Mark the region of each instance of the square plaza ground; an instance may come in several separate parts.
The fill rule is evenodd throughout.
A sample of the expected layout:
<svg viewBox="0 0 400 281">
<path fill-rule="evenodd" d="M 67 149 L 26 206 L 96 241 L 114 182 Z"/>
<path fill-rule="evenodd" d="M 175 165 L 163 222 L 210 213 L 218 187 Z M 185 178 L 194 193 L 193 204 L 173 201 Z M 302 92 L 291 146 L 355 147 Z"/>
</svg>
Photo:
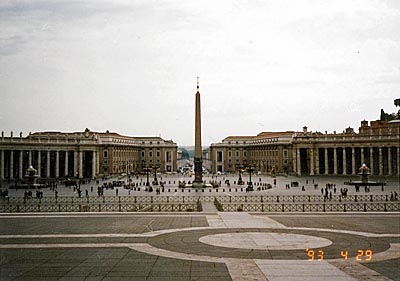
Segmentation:
<svg viewBox="0 0 400 281">
<path fill-rule="evenodd" d="M 0 280 L 400 280 L 400 214 L 396 212 L 279 213 L 217 212 L 212 205 L 200 212 L 182 213 L 49 213 L 0 214 Z M 256 191 L 252 194 L 271 195 L 321 195 L 320 188 L 314 188 L 313 181 L 323 188 L 328 183 L 335 184 L 338 189 L 346 187 L 342 184 L 347 178 L 317 177 L 311 178 L 277 177 L 277 185 L 268 190 Z M 245 192 L 235 192 L 237 175 L 227 175 L 216 178 L 223 183 L 218 194 L 215 190 L 209 191 L 212 195 L 245 195 Z M 194 196 L 193 192 L 175 190 L 178 178 L 163 176 L 170 191 L 160 195 L 175 196 Z M 379 188 L 372 189 L 368 194 L 387 195 L 400 189 L 395 179 L 387 179 L 388 184 L 383 191 Z M 119 196 L 155 196 L 144 191 L 130 191 L 120 188 Z M 59 185 L 59 196 L 77 196 L 72 189 Z M 272 177 L 255 177 L 253 181 L 273 184 Z M 299 181 L 299 187 L 288 190 L 284 187 L 294 181 Z M 10 189 L 10 196 L 22 196 L 24 191 Z M 43 196 L 54 196 L 54 191 L 46 189 Z M 106 191 L 106 196 L 115 196 L 115 189 Z M 83 184 L 80 188 L 90 190 L 92 183 Z M 232 191 L 227 188 L 225 179 L 230 179 Z M 145 178 L 137 178 L 136 183 L 144 182 Z M 351 186 L 348 193 L 356 194 Z M 304 184 L 305 192 L 300 189 Z"/>
</svg>

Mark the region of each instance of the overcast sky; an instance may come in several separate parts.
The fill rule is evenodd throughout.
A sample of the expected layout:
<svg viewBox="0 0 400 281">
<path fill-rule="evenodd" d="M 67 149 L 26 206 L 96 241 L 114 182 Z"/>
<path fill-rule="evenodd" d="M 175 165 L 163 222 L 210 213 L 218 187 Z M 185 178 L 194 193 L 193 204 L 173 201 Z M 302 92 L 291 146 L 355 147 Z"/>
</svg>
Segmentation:
<svg viewBox="0 0 400 281">
<path fill-rule="evenodd" d="M 0 6 L 0 127 L 6 134 L 33 131 L 83 131 L 86 127 L 95 131 L 112 131 L 131 136 L 160 136 L 166 139 L 172 139 L 180 145 L 192 145 L 194 141 L 194 107 L 196 87 L 196 76 L 200 76 L 200 88 L 202 103 L 203 145 L 219 141 L 230 135 L 255 135 L 263 131 L 301 130 L 305 124 L 313 131 L 340 131 L 349 126 L 358 129 L 361 120 L 377 120 L 382 107 L 387 113 L 396 111 L 392 101 L 400 95 L 400 1 L 337 1 L 223 1 L 197 1 L 105 0 L 87 1 L 73 0 L 16 1 L 1 0 Z"/>
</svg>

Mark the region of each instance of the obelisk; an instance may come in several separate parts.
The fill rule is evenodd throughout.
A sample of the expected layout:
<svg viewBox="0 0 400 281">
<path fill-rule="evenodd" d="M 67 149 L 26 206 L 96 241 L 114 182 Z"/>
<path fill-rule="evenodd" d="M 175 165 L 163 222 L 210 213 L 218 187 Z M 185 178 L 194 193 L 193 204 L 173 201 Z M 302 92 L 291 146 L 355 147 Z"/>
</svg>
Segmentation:
<svg viewBox="0 0 400 281">
<path fill-rule="evenodd" d="M 199 81 L 199 77 L 197 77 L 197 91 L 195 95 L 195 145 L 194 166 L 195 178 L 193 182 L 193 186 L 198 186 L 203 185 L 202 174 L 202 155 L 201 132 L 201 107 L 200 102 Z"/>
</svg>

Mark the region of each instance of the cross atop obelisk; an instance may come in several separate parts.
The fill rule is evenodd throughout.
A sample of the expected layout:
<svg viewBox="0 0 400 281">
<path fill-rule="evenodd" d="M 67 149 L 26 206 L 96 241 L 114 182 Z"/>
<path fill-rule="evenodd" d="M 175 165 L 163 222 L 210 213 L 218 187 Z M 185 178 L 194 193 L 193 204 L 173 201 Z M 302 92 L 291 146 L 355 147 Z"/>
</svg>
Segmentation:
<svg viewBox="0 0 400 281">
<path fill-rule="evenodd" d="M 195 95 L 195 145 L 194 166 L 195 178 L 193 184 L 199 186 L 199 185 L 203 186 L 202 173 L 202 155 L 201 132 L 201 107 L 200 102 L 199 81 L 199 77 L 197 77 L 197 91 Z"/>
</svg>

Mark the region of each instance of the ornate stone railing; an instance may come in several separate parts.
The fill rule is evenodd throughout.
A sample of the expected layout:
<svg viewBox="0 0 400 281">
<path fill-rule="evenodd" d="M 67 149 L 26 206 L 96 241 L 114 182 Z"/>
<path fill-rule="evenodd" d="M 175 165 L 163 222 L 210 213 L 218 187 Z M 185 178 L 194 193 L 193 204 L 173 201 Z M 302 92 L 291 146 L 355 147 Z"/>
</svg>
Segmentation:
<svg viewBox="0 0 400 281">
<path fill-rule="evenodd" d="M 140 203 L 136 204 L 132 203 L 87 203 L 43 203 L 39 204 L 23 203 L 12 203 L 8 204 L 0 204 L 0 212 L 3 213 L 40 212 L 185 212 L 198 211 L 198 205 L 195 203 Z"/>
<path fill-rule="evenodd" d="M 264 203 L 260 204 L 248 203 L 227 203 L 222 205 L 224 211 L 233 212 L 237 211 L 254 212 L 269 212 L 273 213 L 280 212 L 278 213 L 287 212 L 400 212 L 400 202 L 365 203 L 352 203 L 280 203 Z"/>
<path fill-rule="evenodd" d="M 321 195 L 256 195 L 229 196 L 219 196 L 216 198 L 222 203 L 230 202 L 229 203 L 241 202 L 268 203 L 278 203 L 282 202 L 289 203 L 324 202 L 386 202 L 390 201 L 390 197 L 384 194 L 378 195 L 372 195 L 362 194 L 360 195 L 348 195 L 344 197 L 340 195 L 333 195 L 331 200 L 329 197 L 327 198 Z"/>
<path fill-rule="evenodd" d="M 269 212 L 346 212 L 359 211 L 357 212 L 392 211 L 396 212 L 400 211 L 400 201 L 390 201 L 386 195 L 350 195 L 344 198 L 337 195 L 333 196 L 331 200 L 325 198 L 319 195 L 270 195 L 266 196 L 256 195 L 228 196 L 220 195 L 202 194 L 194 196 L 112 196 L 90 197 L 53 197 L 33 198 L 11 197 L 0 199 L 0 213 L 21 212 L 131 212 L 164 212 L 187 211 L 196 211 L 201 210 L 201 202 L 214 202 L 215 198 L 220 204 L 223 211 Z"/>
</svg>

